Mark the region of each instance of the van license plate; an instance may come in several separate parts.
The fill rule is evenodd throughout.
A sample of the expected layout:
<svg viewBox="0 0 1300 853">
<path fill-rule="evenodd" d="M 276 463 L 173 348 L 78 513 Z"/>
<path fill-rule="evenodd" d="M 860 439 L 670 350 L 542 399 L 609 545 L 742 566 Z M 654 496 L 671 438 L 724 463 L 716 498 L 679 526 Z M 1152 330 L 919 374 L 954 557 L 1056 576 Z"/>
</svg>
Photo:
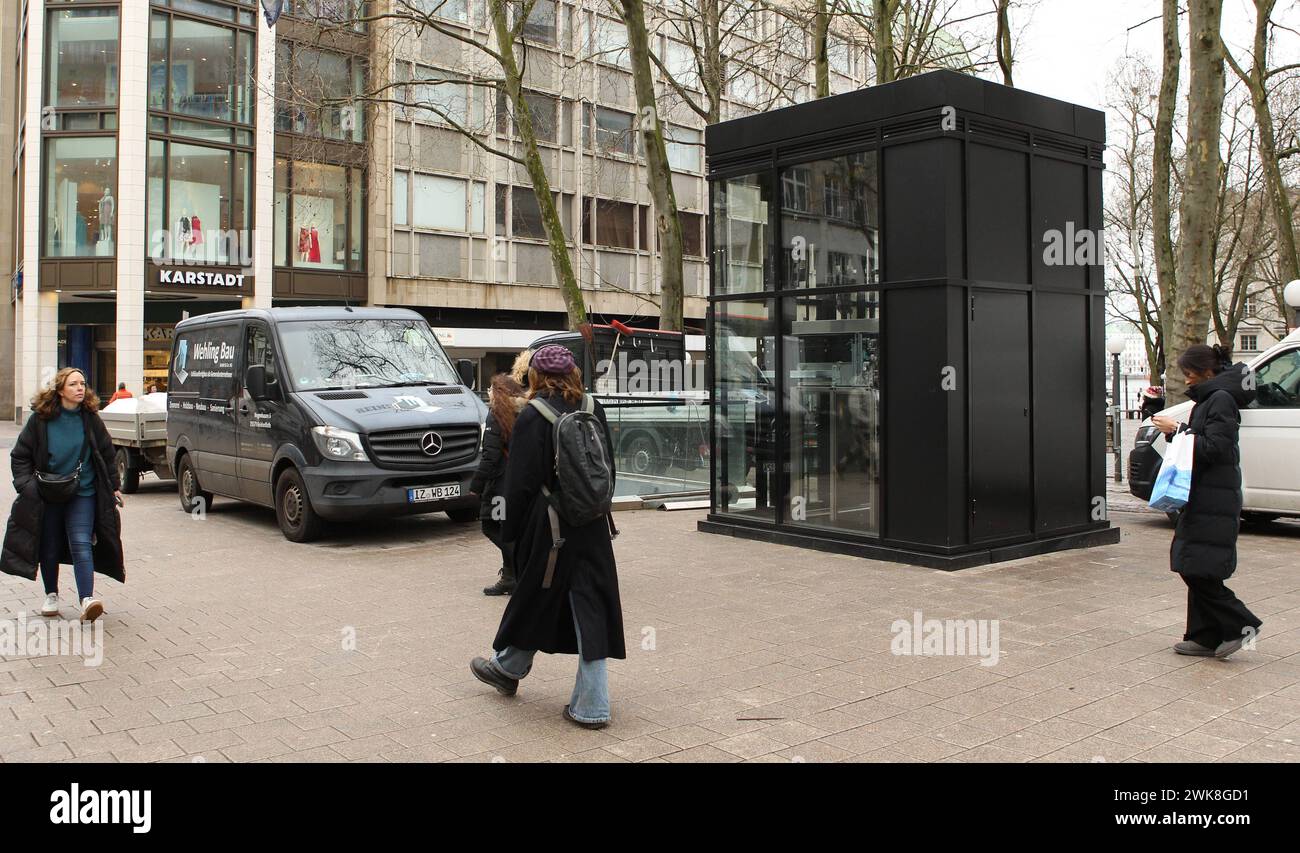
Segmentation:
<svg viewBox="0 0 1300 853">
<path fill-rule="evenodd" d="M 408 502 L 415 503 L 445 500 L 460 497 L 461 493 L 460 483 L 408 489 Z"/>
</svg>

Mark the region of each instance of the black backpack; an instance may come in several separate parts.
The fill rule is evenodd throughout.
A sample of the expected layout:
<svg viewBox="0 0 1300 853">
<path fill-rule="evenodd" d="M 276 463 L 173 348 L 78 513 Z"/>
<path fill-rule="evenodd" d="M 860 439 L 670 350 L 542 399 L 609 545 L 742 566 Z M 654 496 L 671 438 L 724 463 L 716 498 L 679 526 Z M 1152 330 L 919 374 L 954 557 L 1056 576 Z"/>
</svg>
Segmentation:
<svg viewBox="0 0 1300 853">
<path fill-rule="evenodd" d="M 595 413 L 594 400 L 585 394 L 578 410 L 561 414 L 540 398 L 529 401 L 553 426 L 554 466 L 554 489 L 543 484 L 542 491 L 547 503 L 552 536 L 552 545 L 542 586 L 550 588 L 559 549 L 564 543 L 559 524 L 560 517 L 570 526 L 583 526 L 605 516 L 613 537 L 617 535 L 610 513 L 615 488 L 613 458 L 603 425 Z"/>
</svg>

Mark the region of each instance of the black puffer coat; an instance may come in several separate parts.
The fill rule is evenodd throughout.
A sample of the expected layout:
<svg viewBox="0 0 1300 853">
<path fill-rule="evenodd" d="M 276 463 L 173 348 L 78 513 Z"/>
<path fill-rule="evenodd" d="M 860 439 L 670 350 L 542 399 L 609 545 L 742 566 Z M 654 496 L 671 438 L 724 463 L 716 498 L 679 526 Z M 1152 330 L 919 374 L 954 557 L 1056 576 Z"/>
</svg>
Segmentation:
<svg viewBox="0 0 1300 853">
<path fill-rule="evenodd" d="M 1239 363 L 1211 379 L 1189 388 L 1186 395 L 1195 402 L 1187 428 L 1195 436 L 1192 482 L 1188 501 L 1180 514 L 1171 548 L 1171 569 L 1183 575 L 1226 580 L 1236 571 L 1236 545 L 1242 508 L 1242 483 L 1238 437 L 1241 409 L 1256 398 L 1253 386 L 1247 387 L 1246 365 Z"/>
<path fill-rule="evenodd" d="M 37 577 L 45 504 L 38 492 L 34 475 L 37 469 L 48 469 L 47 422 L 34 413 L 29 418 L 11 452 L 14 487 L 17 495 L 10 513 L 0 557 L 0 571 L 32 580 Z M 96 520 L 93 541 L 94 571 L 123 582 L 125 577 L 120 517 L 113 493 L 120 489 L 113 444 L 100 417 L 83 406 L 81 411 L 85 432 L 92 449 L 90 457 L 95 473 Z M 59 563 L 72 564 L 71 555 L 66 545 Z"/>
<path fill-rule="evenodd" d="M 509 442 L 503 436 L 501 427 L 494 414 L 489 412 L 485 421 L 482 453 L 478 467 L 470 485 L 470 491 L 480 497 L 480 519 L 484 521 L 492 521 L 492 506 L 494 499 L 500 495 L 509 452 Z M 520 397 L 514 401 L 516 412 L 520 411 L 526 403 L 526 398 Z"/>
<path fill-rule="evenodd" d="M 582 657 L 588 661 L 626 657 L 620 597 L 610 530 L 604 517 L 577 528 L 561 521 L 561 534 L 565 541 L 560 549 L 551 588 L 541 587 L 552 541 L 546 499 L 540 490 L 543 484 L 553 485 L 554 450 L 551 424 L 532 406 L 522 409 L 510 439 L 510 456 L 502 490 L 506 499 L 503 538 L 514 543 L 514 560 L 517 584 L 504 612 L 493 646 L 498 652 L 507 646 L 550 653 L 578 653 L 574 623 L 575 613 L 583 637 Z M 576 407 L 557 396 L 545 398 L 559 414 L 574 411 Z M 597 402 L 594 413 L 605 426 L 607 442 L 610 436 L 603 408 Z"/>
</svg>

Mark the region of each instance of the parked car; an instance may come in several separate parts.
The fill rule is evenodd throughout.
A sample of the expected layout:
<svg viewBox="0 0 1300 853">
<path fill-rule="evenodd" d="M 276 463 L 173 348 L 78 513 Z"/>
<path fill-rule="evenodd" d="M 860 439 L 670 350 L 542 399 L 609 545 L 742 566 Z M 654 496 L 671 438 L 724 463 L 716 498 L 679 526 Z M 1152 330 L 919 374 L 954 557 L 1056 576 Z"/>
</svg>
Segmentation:
<svg viewBox="0 0 1300 853">
<path fill-rule="evenodd" d="M 1242 411 L 1240 442 L 1243 485 L 1243 519 L 1247 521 L 1270 521 L 1279 517 L 1300 517 L 1300 330 L 1296 330 L 1274 346 L 1247 363 L 1253 373 L 1257 394 L 1256 400 Z M 1129 459 L 1129 487 L 1135 496 L 1148 501 L 1168 443 L 1148 418 L 1141 423 Z M 1186 423 L 1193 402 L 1187 401 L 1159 413 Z"/>
<path fill-rule="evenodd" d="M 171 383 L 167 400 L 166 459 L 176 476 L 183 509 L 207 509 L 216 494 L 274 508 L 283 534 L 292 541 L 308 541 L 319 535 L 324 521 L 444 511 L 454 520 L 468 522 L 478 518 L 478 500 L 468 493 L 478 463 L 486 408 L 472 391 L 472 363 L 463 361 L 454 367 L 425 320 L 414 310 L 318 307 L 227 311 L 186 319 L 177 325 L 170 361 Z"/>
</svg>

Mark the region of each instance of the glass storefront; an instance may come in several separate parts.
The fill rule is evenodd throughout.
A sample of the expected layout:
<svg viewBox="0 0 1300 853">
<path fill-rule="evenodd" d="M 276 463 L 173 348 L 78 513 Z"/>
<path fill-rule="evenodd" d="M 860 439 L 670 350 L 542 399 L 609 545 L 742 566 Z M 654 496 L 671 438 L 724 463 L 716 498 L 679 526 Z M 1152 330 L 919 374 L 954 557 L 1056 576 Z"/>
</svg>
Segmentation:
<svg viewBox="0 0 1300 853">
<path fill-rule="evenodd" d="M 278 159 L 276 163 L 275 236 L 275 264 L 302 269 L 363 271 L 364 217 L 362 191 L 363 172 L 360 168 Z"/>
<path fill-rule="evenodd" d="M 111 108 L 117 106 L 119 78 L 118 67 L 119 15 L 117 8 L 69 8 L 50 11 L 48 21 L 48 40 L 46 74 L 46 104 L 58 108 Z"/>
<path fill-rule="evenodd" d="M 115 137 L 107 136 L 92 137 L 53 137 L 45 140 L 45 255 L 49 257 L 114 257 L 116 242 L 114 232 L 118 174 Z"/>
<path fill-rule="evenodd" d="M 251 221 L 252 155 L 248 152 L 154 139 L 149 140 L 148 186 L 148 224 L 150 255 L 157 260 L 195 260 L 210 263 L 246 266 L 251 263 Z"/>
</svg>

